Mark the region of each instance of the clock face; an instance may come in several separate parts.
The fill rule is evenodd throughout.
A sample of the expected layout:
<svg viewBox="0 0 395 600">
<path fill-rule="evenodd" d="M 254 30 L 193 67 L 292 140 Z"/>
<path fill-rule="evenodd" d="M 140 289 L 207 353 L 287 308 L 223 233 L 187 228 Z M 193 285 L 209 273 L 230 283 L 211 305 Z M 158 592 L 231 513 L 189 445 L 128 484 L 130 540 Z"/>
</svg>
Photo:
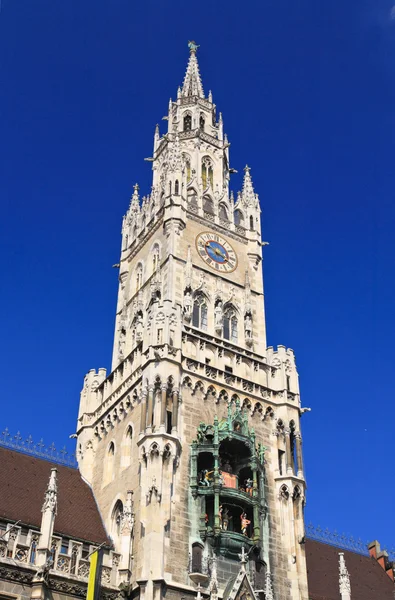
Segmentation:
<svg viewBox="0 0 395 600">
<path fill-rule="evenodd" d="M 213 269 L 218 272 L 229 273 L 235 270 L 238 262 L 236 253 L 232 247 L 224 238 L 217 234 L 212 232 L 203 232 L 196 237 L 196 247 L 199 254 L 203 261 Z"/>
</svg>

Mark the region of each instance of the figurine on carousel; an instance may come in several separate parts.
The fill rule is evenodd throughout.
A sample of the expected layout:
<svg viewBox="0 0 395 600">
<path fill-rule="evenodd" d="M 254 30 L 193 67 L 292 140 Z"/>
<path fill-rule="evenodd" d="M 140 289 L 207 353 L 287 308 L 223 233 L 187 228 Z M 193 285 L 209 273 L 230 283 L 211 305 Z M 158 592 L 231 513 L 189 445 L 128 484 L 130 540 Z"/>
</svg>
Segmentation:
<svg viewBox="0 0 395 600">
<path fill-rule="evenodd" d="M 243 535 L 247 536 L 247 531 L 248 525 L 252 524 L 251 523 L 251 521 L 247 518 L 247 514 L 243 511 L 240 517 L 241 525 L 241 531 Z"/>
</svg>

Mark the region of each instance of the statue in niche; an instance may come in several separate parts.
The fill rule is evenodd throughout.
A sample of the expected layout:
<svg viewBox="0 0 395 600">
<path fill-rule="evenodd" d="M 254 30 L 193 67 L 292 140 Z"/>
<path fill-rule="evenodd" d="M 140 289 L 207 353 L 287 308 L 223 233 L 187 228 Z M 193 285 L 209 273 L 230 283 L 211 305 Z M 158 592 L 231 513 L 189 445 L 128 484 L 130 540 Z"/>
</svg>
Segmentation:
<svg viewBox="0 0 395 600">
<path fill-rule="evenodd" d="M 216 305 L 214 311 L 215 329 L 218 330 L 222 330 L 223 320 L 222 300 L 219 300 Z"/>
<path fill-rule="evenodd" d="M 222 530 L 226 531 L 228 530 L 229 522 L 232 517 L 230 513 L 228 508 L 221 505 L 220 508 L 220 514 L 221 526 Z"/>
<path fill-rule="evenodd" d="M 251 339 L 252 337 L 252 319 L 250 314 L 246 314 L 244 321 L 245 323 L 245 334 L 247 339 Z"/>
<path fill-rule="evenodd" d="M 190 291 L 189 290 L 185 292 L 184 299 L 184 314 L 185 318 L 188 322 L 191 320 L 192 316 L 193 303 L 192 299 L 192 295 Z"/>
<path fill-rule="evenodd" d="M 143 318 L 141 314 L 140 313 L 137 317 L 136 324 L 136 338 L 137 342 L 140 342 L 142 340 L 143 334 Z"/>
<path fill-rule="evenodd" d="M 199 485 L 206 487 L 210 486 L 211 484 L 210 475 L 212 475 L 212 471 L 208 471 L 206 468 L 205 470 L 201 471 Z"/>
</svg>

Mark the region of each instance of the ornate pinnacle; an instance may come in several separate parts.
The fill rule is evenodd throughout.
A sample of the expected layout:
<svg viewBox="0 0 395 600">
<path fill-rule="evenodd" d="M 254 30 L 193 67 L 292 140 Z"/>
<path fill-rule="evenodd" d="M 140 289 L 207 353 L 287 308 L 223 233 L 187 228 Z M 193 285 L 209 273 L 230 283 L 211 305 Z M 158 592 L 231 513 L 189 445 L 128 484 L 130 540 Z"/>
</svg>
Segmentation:
<svg viewBox="0 0 395 600">
<path fill-rule="evenodd" d="M 244 169 L 244 173 L 245 173 L 244 177 L 242 190 L 241 197 L 243 204 L 248 205 L 255 206 L 256 202 L 256 196 L 254 192 L 252 181 L 250 173 L 250 168 L 247 164 Z"/>
<path fill-rule="evenodd" d="M 241 572 L 245 572 L 246 571 L 246 567 L 248 554 L 246 554 L 245 549 L 243 544 L 241 554 L 238 555 L 238 556 L 240 560 L 241 567 L 240 568 Z"/>
<path fill-rule="evenodd" d="M 139 189 L 139 185 L 137 183 L 132 187 L 134 187 L 134 191 L 131 200 L 130 207 L 132 211 L 137 212 L 138 212 L 140 208 L 139 201 L 139 192 L 138 194 Z"/>
<path fill-rule="evenodd" d="M 204 98 L 203 86 L 202 86 L 196 54 L 197 48 L 199 47 L 194 41 L 190 41 L 188 44 L 190 51 L 190 55 L 188 63 L 187 69 L 182 88 L 181 92 L 182 96 L 197 96 L 201 98 Z"/>
<path fill-rule="evenodd" d="M 351 593 L 351 588 L 349 574 L 345 564 L 344 553 L 340 552 L 339 555 L 339 585 L 340 593 L 342 600 L 349 600 Z"/>
<path fill-rule="evenodd" d="M 45 495 L 44 503 L 42 508 L 42 512 L 50 511 L 56 515 L 57 509 L 57 469 L 52 467 L 50 477 L 47 489 Z"/>
</svg>

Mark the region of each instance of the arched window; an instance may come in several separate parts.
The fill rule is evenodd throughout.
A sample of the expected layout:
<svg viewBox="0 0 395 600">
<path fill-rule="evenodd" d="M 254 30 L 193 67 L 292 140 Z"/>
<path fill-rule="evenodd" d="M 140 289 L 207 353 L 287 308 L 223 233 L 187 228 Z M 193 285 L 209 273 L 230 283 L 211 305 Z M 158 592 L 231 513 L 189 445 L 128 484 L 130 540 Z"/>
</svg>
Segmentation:
<svg viewBox="0 0 395 600">
<path fill-rule="evenodd" d="M 233 343 L 237 343 L 238 339 L 238 322 L 235 309 L 232 307 L 228 307 L 230 308 L 225 309 L 224 313 L 223 322 L 223 337 L 233 342 Z"/>
<path fill-rule="evenodd" d="M 250 217 L 250 229 L 251 231 L 254 230 L 254 219 L 252 215 Z"/>
<path fill-rule="evenodd" d="M 183 126 L 184 131 L 191 131 L 192 127 L 192 117 L 190 114 L 186 114 L 184 117 L 184 128 Z"/>
<path fill-rule="evenodd" d="M 214 207 L 213 200 L 208 196 L 204 196 L 203 199 L 203 208 L 204 212 L 214 215 Z"/>
<path fill-rule="evenodd" d="M 193 311 L 192 320 L 193 326 L 207 331 L 207 305 L 205 297 L 201 293 L 195 297 L 193 307 Z"/>
<path fill-rule="evenodd" d="M 142 285 L 143 279 L 143 270 L 142 265 L 143 264 L 139 263 L 136 270 L 136 291 L 139 291 Z"/>
<path fill-rule="evenodd" d="M 226 207 L 222 204 L 220 206 L 219 212 L 219 216 L 220 220 L 224 221 L 228 221 L 228 215 Z"/>
<path fill-rule="evenodd" d="M 106 457 L 105 458 L 103 477 L 103 484 L 104 486 L 111 482 L 113 478 L 114 474 L 115 452 L 115 446 L 113 442 L 111 442 L 108 448 Z"/>
<path fill-rule="evenodd" d="M 205 189 L 210 185 L 213 189 L 213 167 L 212 162 L 210 158 L 206 156 L 202 160 L 202 179 L 203 189 Z"/>
<path fill-rule="evenodd" d="M 152 271 L 154 274 L 159 264 L 160 258 L 160 254 L 159 245 L 157 244 L 155 244 L 152 251 Z"/>
<path fill-rule="evenodd" d="M 130 466 L 131 462 L 132 454 L 133 432 L 132 426 L 130 424 L 126 430 L 125 434 L 122 441 L 121 456 L 121 467 L 124 468 Z"/>
<path fill-rule="evenodd" d="M 204 131 L 205 124 L 205 120 L 203 115 L 201 115 L 199 121 L 199 126 L 201 131 Z"/>
<path fill-rule="evenodd" d="M 175 195 L 179 195 L 179 182 L 177 179 L 175 182 Z"/>
<path fill-rule="evenodd" d="M 234 222 L 236 226 L 240 226 L 239 225 L 243 226 L 244 222 L 244 218 L 243 214 L 240 210 L 236 209 L 234 213 Z"/>
<path fill-rule="evenodd" d="M 123 514 L 123 503 L 118 499 L 112 512 L 111 523 L 111 537 L 115 540 L 119 539 L 121 531 L 121 525 Z"/>
</svg>

